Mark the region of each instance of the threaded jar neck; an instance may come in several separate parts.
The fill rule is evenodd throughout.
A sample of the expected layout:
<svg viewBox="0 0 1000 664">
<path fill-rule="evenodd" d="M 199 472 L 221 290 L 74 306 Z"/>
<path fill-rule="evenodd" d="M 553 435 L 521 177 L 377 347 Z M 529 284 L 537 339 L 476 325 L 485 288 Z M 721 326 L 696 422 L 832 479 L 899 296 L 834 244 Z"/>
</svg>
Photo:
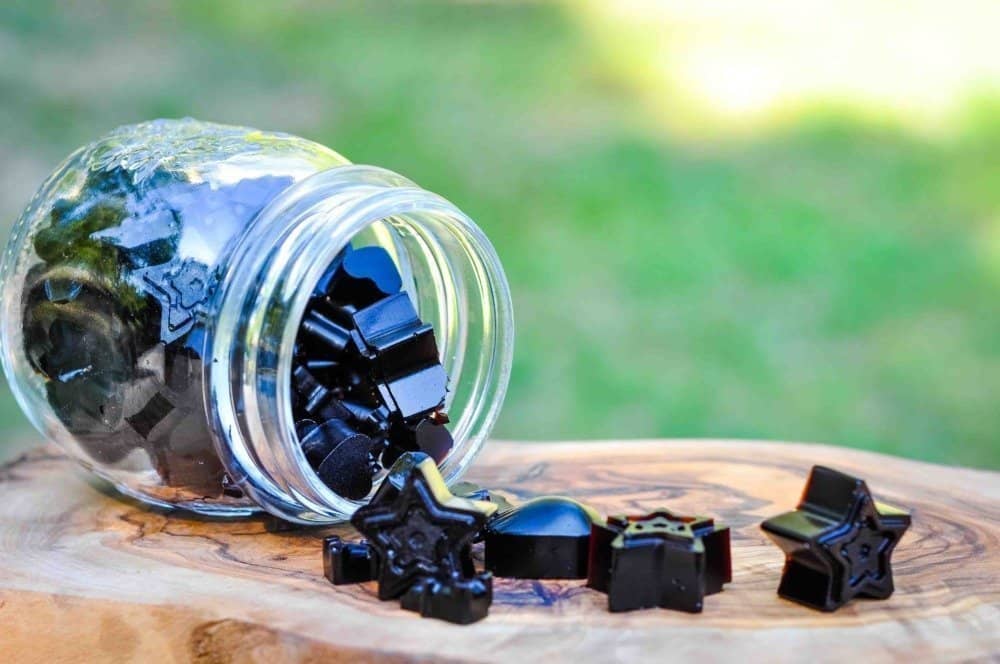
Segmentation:
<svg viewBox="0 0 1000 664">
<path fill-rule="evenodd" d="M 480 229 L 454 205 L 393 172 L 375 167 L 347 165 L 320 172 L 285 190 L 261 212 L 234 249 L 216 296 L 218 313 L 209 332 L 206 392 L 217 449 L 230 475 L 260 506 L 287 520 L 306 523 L 327 523 L 345 519 L 361 504 L 333 493 L 314 473 L 299 446 L 292 415 L 291 366 L 296 335 L 314 286 L 347 243 L 360 238 L 384 247 L 397 262 L 404 284 L 422 319 L 434 325 L 443 366 L 451 379 L 445 406 L 451 417 L 455 447 L 440 467 L 447 482 L 455 481 L 472 462 L 496 421 L 509 378 L 513 346 L 512 308 L 507 282 L 495 251 Z"/>
</svg>

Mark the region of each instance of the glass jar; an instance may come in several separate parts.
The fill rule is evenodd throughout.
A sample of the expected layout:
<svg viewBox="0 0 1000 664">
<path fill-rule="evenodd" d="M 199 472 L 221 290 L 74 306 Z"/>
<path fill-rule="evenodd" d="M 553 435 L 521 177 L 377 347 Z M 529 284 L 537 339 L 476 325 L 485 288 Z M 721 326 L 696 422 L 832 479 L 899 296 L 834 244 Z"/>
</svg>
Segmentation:
<svg viewBox="0 0 1000 664">
<path fill-rule="evenodd" d="M 300 447 L 292 412 L 291 370 L 298 329 L 314 288 L 347 246 L 379 245 L 391 256 L 421 320 L 432 324 L 449 385 L 445 403 L 455 444 L 439 465 L 447 482 L 454 482 L 472 462 L 497 418 L 508 381 L 513 343 L 512 309 L 507 283 L 495 251 L 481 230 L 454 205 L 390 170 L 352 164 L 332 150 L 296 136 L 186 120 L 160 120 L 123 127 L 72 154 L 45 182 L 15 225 L 0 267 L 3 366 L 19 404 L 35 426 L 86 467 L 128 495 L 158 506 L 186 508 L 202 514 L 236 516 L 263 510 L 299 523 L 327 523 L 347 518 L 362 501 L 341 497 L 319 480 Z"/>
</svg>

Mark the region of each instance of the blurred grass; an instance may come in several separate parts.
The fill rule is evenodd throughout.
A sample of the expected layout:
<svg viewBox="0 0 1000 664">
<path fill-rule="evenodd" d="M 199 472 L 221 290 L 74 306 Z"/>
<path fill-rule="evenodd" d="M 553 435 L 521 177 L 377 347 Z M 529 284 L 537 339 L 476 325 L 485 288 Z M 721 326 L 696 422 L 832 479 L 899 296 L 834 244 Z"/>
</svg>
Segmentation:
<svg viewBox="0 0 1000 664">
<path fill-rule="evenodd" d="M 1000 104 L 988 97 L 968 104 L 943 133 L 925 134 L 890 116 L 839 103 L 818 103 L 754 131 L 686 134 L 666 122 L 658 127 L 641 92 L 569 6 L 312 3 L 175 2 L 137 11 L 131 4 L 16 2 L 0 6 L 0 213 L 8 226 L 50 169 L 70 150 L 119 124 L 161 116 L 184 116 L 290 131 L 329 145 L 356 162 L 379 164 L 400 172 L 457 203 L 486 228 L 509 272 L 517 316 L 517 348 L 511 388 L 496 436 L 523 439 L 708 436 L 820 441 L 951 463 L 1000 468 Z M 0 430 L 7 439 L 26 426 L 6 391 L 0 395 Z"/>
</svg>

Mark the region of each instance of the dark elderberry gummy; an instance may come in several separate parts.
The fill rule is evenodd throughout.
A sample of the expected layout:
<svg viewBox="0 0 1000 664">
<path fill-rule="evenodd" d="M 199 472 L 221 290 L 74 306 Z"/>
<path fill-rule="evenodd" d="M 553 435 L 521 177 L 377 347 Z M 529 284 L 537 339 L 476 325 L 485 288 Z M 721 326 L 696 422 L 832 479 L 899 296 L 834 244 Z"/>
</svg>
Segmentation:
<svg viewBox="0 0 1000 664">
<path fill-rule="evenodd" d="M 477 534 L 497 508 L 495 504 L 461 498 L 451 495 L 432 458 L 423 453 L 406 453 L 398 459 L 368 505 L 360 507 L 351 518 L 351 523 L 368 541 L 381 560 L 378 593 L 381 600 L 402 596 L 416 581 L 429 577 L 440 579 L 467 579 L 474 573 L 470 548 Z"/>
<path fill-rule="evenodd" d="M 408 424 L 398 418 L 394 420 L 387 443 L 387 448 L 383 455 L 383 460 L 389 467 L 402 454 L 408 451 L 420 451 L 429 455 L 439 464 L 444 460 L 454 444 L 453 438 L 445 425 L 430 417 L 418 419 L 416 424 Z"/>
<path fill-rule="evenodd" d="M 350 330 L 340 325 L 315 309 L 306 313 L 301 324 L 301 329 L 306 333 L 319 345 L 318 352 L 330 355 L 324 359 L 336 358 L 343 352 L 350 341 Z"/>
<path fill-rule="evenodd" d="M 420 319 L 407 293 L 399 293 L 383 299 L 355 312 L 352 316 L 356 337 L 355 343 L 362 354 L 375 361 L 381 374 L 389 379 L 410 373 L 414 370 L 439 363 L 438 351 L 432 327 Z"/>
<path fill-rule="evenodd" d="M 542 497 L 530 501 L 500 515 L 489 523 L 484 534 L 486 568 L 499 577 L 530 578 L 583 578 L 587 576 L 590 541 L 592 526 L 600 521 L 600 516 L 591 508 L 566 497 Z"/>
<path fill-rule="evenodd" d="M 454 444 L 452 436 L 444 424 L 439 424 L 428 418 L 420 421 L 414 429 L 414 438 L 417 449 L 429 455 L 438 463 L 442 463 Z"/>
<path fill-rule="evenodd" d="M 446 393 L 448 378 L 441 364 L 434 364 L 386 383 L 379 384 L 379 390 L 384 402 L 394 414 L 407 422 L 430 414 L 443 406 Z"/>
<path fill-rule="evenodd" d="M 301 406 L 301 410 L 308 415 L 314 415 L 329 401 L 332 396 L 329 389 L 318 381 L 304 365 L 298 365 L 292 369 L 292 381 L 298 402 Z"/>
<path fill-rule="evenodd" d="M 419 612 L 422 617 L 438 619 L 457 624 L 470 624 L 486 617 L 492 601 L 492 575 L 487 572 L 464 579 L 450 577 L 442 579 L 426 577 L 415 582 L 401 598 L 401 609 Z"/>
<path fill-rule="evenodd" d="M 172 168 L 166 159 L 119 160 L 108 154 L 100 167 L 91 163 L 84 181 L 52 205 L 48 215 L 41 219 L 30 242 L 40 261 L 27 271 L 22 293 L 24 355 L 45 387 L 45 397 L 54 413 L 93 463 L 115 464 L 137 451 L 130 465 L 140 466 L 144 455 L 163 483 L 182 494 L 208 500 L 230 494 L 223 484 L 224 473 L 206 423 L 192 414 L 204 409 L 202 382 L 203 321 L 220 273 L 213 259 L 238 231 L 247 226 L 265 204 L 294 182 L 291 177 L 263 176 L 225 184 L 188 180 L 184 171 Z M 183 123 L 162 123 L 157 134 L 166 144 L 185 131 Z M 122 145 L 108 146 L 112 153 Z"/>
<path fill-rule="evenodd" d="M 367 406 L 363 404 L 348 400 L 342 400 L 337 403 L 348 413 L 351 418 L 372 435 L 383 436 L 390 430 L 390 411 L 383 405 Z"/>
<path fill-rule="evenodd" d="M 372 489 L 371 455 L 373 443 L 369 437 L 360 433 L 353 433 L 340 441 L 317 467 L 316 472 L 325 484 L 340 495 L 353 500 L 359 500 L 365 497 Z"/>
<path fill-rule="evenodd" d="M 377 577 L 379 562 L 376 554 L 366 542 L 346 542 L 338 536 L 329 536 L 323 540 L 323 552 L 324 574 L 333 585 L 340 585 L 361 583 L 373 580 Z"/>
<path fill-rule="evenodd" d="M 693 612 L 702 611 L 704 596 L 720 592 L 724 583 L 731 582 L 731 560 L 729 528 L 717 526 L 711 518 L 683 516 L 662 509 L 643 516 L 615 516 L 608 518 L 606 525 L 595 524 L 592 533 L 587 586 L 608 594 L 609 610 L 615 612 L 657 607 Z"/>
<path fill-rule="evenodd" d="M 297 425 L 297 431 L 300 431 L 300 444 L 308 460 L 315 466 L 323 462 L 332 451 L 343 443 L 362 434 L 343 418 L 332 417 L 318 425 L 310 424 L 311 420 L 301 420 Z M 360 442 L 370 448 L 372 444 L 371 439 L 364 435 L 365 440 Z"/>
<path fill-rule="evenodd" d="M 370 246 L 354 250 L 346 254 L 340 263 L 327 291 L 328 295 L 335 300 L 362 306 L 399 292 L 402 286 L 400 275 L 392 258 L 385 249 L 375 246 Z"/>
<path fill-rule="evenodd" d="M 303 452 L 311 465 L 317 466 L 321 463 L 340 441 L 348 436 L 342 433 L 339 425 L 343 424 L 343 420 L 330 419 L 321 426 L 317 424 L 312 420 L 300 420 L 297 424 L 297 431 Z"/>
<path fill-rule="evenodd" d="M 404 452 L 423 450 L 440 464 L 454 445 L 440 410 L 446 399 L 448 378 L 440 362 L 432 327 L 421 321 L 408 295 L 400 290 L 402 281 L 389 253 L 380 247 L 346 248 L 319 282 L 303 317 L 295 350 L 292 374 L 294 412 L 297 422 L 316 422 L 315 426 L 297 425 L 300 443 L 307 459 L 327 487 L 349 499 L 363 499 L 370 491 L 380 464 L 388 468 Z"/>
<path fill-rule="evenodd" d="M 760 526 L 784 552 L 786 560 L 778 591 L 779 596 L 819 610 L 834 611 L 856 597 L 887 599 L 894 591 L 891 557 L 895 547 L 911 523 L 911 516 L 903 510 L 874 501 L 866 483 L 862 480 L 823 466 L 814 466 L 797 509 L 766 520 Z"/>
<path fill-rule="evenodd" d="M 314 298 L 322 298 L 328 295 L 343 260 L 353 249 L 352 245 L 348 244 L 328 267 L 314 288 L 313 295 Z"/>
</svg>

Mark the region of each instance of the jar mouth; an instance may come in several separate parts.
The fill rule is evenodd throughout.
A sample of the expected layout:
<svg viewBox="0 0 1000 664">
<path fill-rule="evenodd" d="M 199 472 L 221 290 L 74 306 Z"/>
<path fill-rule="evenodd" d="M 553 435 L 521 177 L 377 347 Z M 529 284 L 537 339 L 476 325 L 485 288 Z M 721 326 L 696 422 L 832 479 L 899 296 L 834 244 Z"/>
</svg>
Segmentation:
<svg viewBox="0 0 1000 664">
<path fill-rule="evenodd" d="M 440 467 L 445 480 L 452 483 L 470 465 L 495 423 L 508 382 L 513 346 L 512 306 L 506 279 L 495 250 L 475 223 L 452 204 L 395 173 L 375 167 L 350 165 L 333 168 L 305 179 L 279 195 L 258 216 L 236 247 L 217 294 L 218 313 L 209 332 L 210 361 L 206 379 L 206 398 L 213 406 L 213 430 L 219 454 L 231 477 L 260 506 L 282 518 L 302 523 L 326 523 L 346 519 L 363 501 L 348 500 L 328 488 L 312 470 L 299 445 L 292 413 L 291 371 L 295 339 L 315 285 L 348 242 L 364 245 L 379 244 L 391 254 L 400 270 L 405 288 L 423 320 L 434 326 L 443 366 L 450 379 L 446 407 L 456 445 Z"/>
</svg>

